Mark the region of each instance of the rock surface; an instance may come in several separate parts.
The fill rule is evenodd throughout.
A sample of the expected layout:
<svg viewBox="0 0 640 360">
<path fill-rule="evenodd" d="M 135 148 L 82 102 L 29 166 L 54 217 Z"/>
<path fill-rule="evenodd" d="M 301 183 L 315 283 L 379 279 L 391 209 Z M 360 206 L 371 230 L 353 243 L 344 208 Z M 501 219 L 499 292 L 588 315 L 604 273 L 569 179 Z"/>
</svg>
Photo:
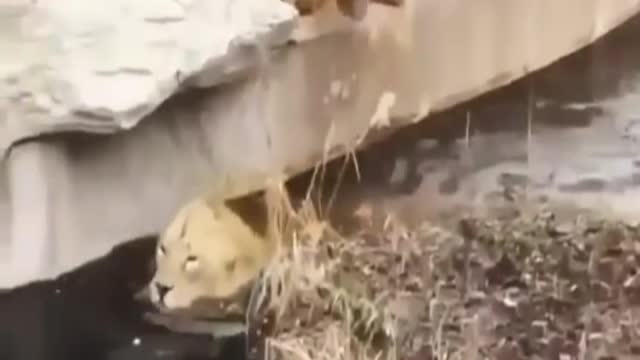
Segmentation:
<svg viewBox="0 0 640 360">
<path fill-rule="evenodd" d="M 295 175 L 326 159 L 338 156 L 371 139 L 384 137 L 391 131 L 508 83 L 586 45 L 639 11 L 640 0 L 608 2 L 579 0 L 522 2 L 504 1 L 494 7 L 478 1 L 411 0 L 400 9 L 371 3 L 363 20 L 356 23 L 341 15 L 334 2 L 312 17 L 299 17 L 292 39 L 307 43 L 288 47 L 269 59 L 264 76 L 173 96 L 132 129 L 107 136 L 61 135 L 21 144 L 12 149 L 5 168 L 0 168 L 0 288 L 38 279 L 52 278 L 104 253 L 120 240 L 163 229 L 179 206 L 205 189 L 225 197 L 244 194 L 263 186 L 269 174 Z M 587 143 L 565 139 L 564 134 L 554 130 L 555 137 L 568 147 Z M 525 112 L 495 114 L 495 120 L 512 119 Z M 445 192 L 454 192 L 460 183 L 446 178 Z M 412 197 L 434 209 L 431 195 Z M 578 77 L 589 80 L 582 89 L 593 89 L 589 70 Z M 0 21 L 0 29 L 18 29 L 11 22 Z M 39 118 L 43 127 L 56 123 L 45 115 Z M 557 148 L 543 142 L 541 148 L 557 153 Z M 15 127 L 35 122 L 13 119 Z M 482 112 L 471 111 L 474 125 Z M 16 131 L 0 130 L 0 134 L 16 136 Z M 13 63 L 19 64 L 19 56 L 12 55 Z M 430 174 L 430 184 L 439 180 Z"/>
<path fill-rule="evenodd" d="M 0 58 L 0 151 L 4 151 L 13 142 L 22 138 L 57 131 L 80 131 L 108 133 L 131 128 L 167 98 L 186 84 L 197 86 L 214 86 L 251 67 L 258 59 L 256 50 L 281 45 L 287 40 L 299 14 L 294 7 L 280 0 L 232 0 L 80 1 L 64 0 L 52 2 L 42 1 L 11 0 L 0 5 L 0 41 L 3 50 Z"/>
</svg>

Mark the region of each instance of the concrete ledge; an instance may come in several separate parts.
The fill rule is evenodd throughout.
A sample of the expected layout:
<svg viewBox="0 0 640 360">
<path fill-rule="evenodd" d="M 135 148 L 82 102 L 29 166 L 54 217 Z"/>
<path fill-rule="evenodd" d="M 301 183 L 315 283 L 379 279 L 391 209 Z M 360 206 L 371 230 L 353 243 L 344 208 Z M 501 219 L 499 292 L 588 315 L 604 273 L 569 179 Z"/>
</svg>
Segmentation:
<svg viewBox="0 0 640 360">
<path fill-rule="evenodd" d="M 394 9 L 374 4 L 362 24 L 345 23 L 329 8 L 324 21 L 303 23 L 296 36 L 310 40 L 276 54 L 263 78 L 253 78 L 216 88 L 183 94 L 169 100 L 131 131 L 108 136 L 92 135 L 60 136 L 16 146 L 9 158 L 4 176 L 9 185 L 0 199 L 9 199 L 9 205 L 0 204 L 0 224 L 11 224 L 0 248 L 10 249 L 11 259 L 1 256 L 0 273 L 8 276 L 0 279 L 2 287 L 56 274 L 106 252 L 114 244 L 144 233 L 160 230 L 181 203 L 205 189 L 228 197 L 263 186 L 267 173 L 293 174 L 309 168 L 328 150 L 334 157 L 355 146 L 370 129 L 399 127 L 508 83 L 586 45 L 640 10 L 640 0 L 524 0 L 462 1 L 408 0 L 404 9 Z"/>
</svg>

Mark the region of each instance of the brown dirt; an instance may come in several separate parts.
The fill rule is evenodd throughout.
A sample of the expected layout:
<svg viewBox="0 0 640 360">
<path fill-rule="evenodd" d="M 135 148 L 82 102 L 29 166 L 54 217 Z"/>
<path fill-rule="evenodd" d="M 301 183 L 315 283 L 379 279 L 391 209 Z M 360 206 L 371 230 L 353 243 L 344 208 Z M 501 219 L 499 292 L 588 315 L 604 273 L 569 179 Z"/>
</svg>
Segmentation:
<svg viewBox="0 0 640 360">
<path fill-rule="evenodd" d="M 276 358 L 295 359 L 564 359 L 634 359 L 640 356 L 640 251 L 640 226 L 582 216 L 560 221 L 550 210 L 541 209 L 530 215 L 515 213 L 508 217 L 455 219 L 449 227 L 425 223 L 409 228 L 390 218 L 374 221 L 370 211 L 361 209 L 359 230 L 347 237 L 337 235 L 320 222 L 300 234 L 292 253 L 284 257 L 274 271 L 282 281 L 276 302 L 280 314 L 277 326 L 268 343 Z"/>
</svg>

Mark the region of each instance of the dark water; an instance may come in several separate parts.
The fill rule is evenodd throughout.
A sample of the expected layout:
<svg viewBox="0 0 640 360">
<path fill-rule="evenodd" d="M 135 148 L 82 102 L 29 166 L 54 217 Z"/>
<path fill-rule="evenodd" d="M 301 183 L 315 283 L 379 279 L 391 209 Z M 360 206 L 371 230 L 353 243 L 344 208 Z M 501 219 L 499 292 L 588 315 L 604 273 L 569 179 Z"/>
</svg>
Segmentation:
<svg viewBox="0 0 640 360">
<path fill-rule="evenodd" d="M 596 210 L 619 216 L 640 217 L 640 48 L 636 45 L 640 34 L 639 15 L 590 47 L 522 80 L 402 130 L 392 137 L 358 155 L 362 179 L 358 183 L 353 170 L 349 172 L 337 198 L 336 209 L 350 209 L 364 201 L 396 211 L 409 221 L 437 215 L 449 208 L 485 212 L 496 199 L 509 198 L 509 189 L 524 189 L 531 198 L 549 198 L 578 210 Z M 149 271 L 139 259 L 152 256 L 152 239 L 140 240 L 53 281 L 35 283 L 0 293 L 0 359 L 16 360 L 99 359 L 233 359 L 242 357 L 242 338 L 220 350 L 220 344 L 206 337 L 176 335 L 141 322 L 142 308 L 131 300 L 132 292 L 148 279 Z M 341 159 L 331 163 L 328 178 L 337 180 Z M 304 183 L 308 173 L 293 181 Z"/>
<path fill-rule="evenodd" d="M 37 282 L 0 293 L 0 360 L 65 360 L 69 359 L 144 360 L 158 359 L 173 360 L 244 359 L 244 338 L 233 338 L 225 342 L 214 340 L 210 336 L 183 335 L 172 333 L 163 328 L 149 324 L 142 319 L 142 313 L 151 310 L 148 305 L 134 301 L 133 295 L 148 283 L 153 272 L 152 262 L 155 252 L 156 236 L 151 236 L 133 240 L 115 248 L 108 255 L 84 265 L 70 273 L 64 274 L 54 280 Z"/>
</svg>

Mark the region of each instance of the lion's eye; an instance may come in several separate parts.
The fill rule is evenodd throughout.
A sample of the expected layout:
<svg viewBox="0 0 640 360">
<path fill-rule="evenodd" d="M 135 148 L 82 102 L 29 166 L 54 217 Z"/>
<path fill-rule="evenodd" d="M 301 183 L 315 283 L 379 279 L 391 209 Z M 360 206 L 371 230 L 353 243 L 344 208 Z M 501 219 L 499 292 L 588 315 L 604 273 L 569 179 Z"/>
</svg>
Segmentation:
<svg viewBox="0 0 640 360">
<path fill-rule="evenodd" d="M 188 256 L 184 264 L 185 270 L 188 272 L 193 272 L 198 269 L 199 263 L 199 259 L 195 256 Z"/>
</svg>

